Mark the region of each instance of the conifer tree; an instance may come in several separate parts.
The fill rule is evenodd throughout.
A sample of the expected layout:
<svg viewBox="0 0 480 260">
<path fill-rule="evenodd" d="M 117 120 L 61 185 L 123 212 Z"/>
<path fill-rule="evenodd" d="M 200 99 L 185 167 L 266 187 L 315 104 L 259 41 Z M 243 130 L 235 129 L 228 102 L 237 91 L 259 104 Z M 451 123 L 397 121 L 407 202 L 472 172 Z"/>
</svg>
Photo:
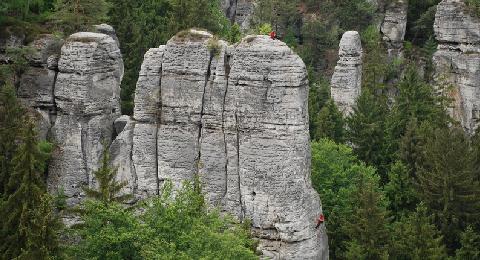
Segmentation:
<svg viewBox="0 0 480 260">
<path fill-rule="evenodd" d="M 338 109 L 333 100 L 329 100 L 321 110 L 316 118 L 316 123 L 315 121 L 316 129 L 314 130 L 313 139 L 318 140 L 324 138 L 328 138 L 338 143 L 343 143 L 345 138 L 344 121 L 342 113 Z"/>
<path fill-rule="evenodd" d="M 378 186 L 378 178 L 369 178 L 360 175 L 355 192 L 353 194 L 354 198 L 353 201 L 354 209 L 351 217 L 351 221 L 346 224 L 346 232 L 350 235 L 350 239 L 347 243 L 346 259 L 381 259 L 387 255 L 387 242 L 389 237 L 387 227 L 387 212 L 384 198 L 382 193 Z"/>
<path fill-rule="evenodd" d="M 0 234 L 0 253 L 4 259 L 46 259 L 55 255 L 58 250 L 58 244 L 57 233 L 59 226 L 58 218 L 53 214 L 52 200 L 46 190 L 46 186 L 43 181 L 44 154 L 39 151 L 36 140 L 36 135 L 33 122 L 28 122 L 25 128 L 22 132 L 21 141 L 19 148 L 16 152 L 13 160 L 14 168 L 7 185 L 7 192 L 8 196 L 1 206 L 0 217 L 2 220 Z"/>
<path fill-rule="evenodd" d="M 10 85 L 5 85 L 0 90 L 0 197 L 6 197 L 7 184 L 14 167 L 13 158 L 18 147 L 17 142 L 20 136 L 25 111 L 21 106 L 16 96 L 14 87 Z"/>
<path fill-rule="evenodd" d="M 436 218 L 436 222 L 445 238 L 448 249 L 453 249 L 458 246 L 459 230 L 467 224 L 477 219 L 480 215 L 480 185 L 475 179 L 473 168 L 473 161 L 471 157 L 471 152 L 468 141 L 463 129 L 455 128 L 443 128 L 431 131 L 431 136 L 427 137 L 423 152 L 424 160 L 417 162 L 419 166 L 417 174 L 418 189 L 421 199 L 425 202 Z"/>
<path fill-rule="evenodd" d="M 394 223 L 392 229 L 392 235 L 389 256 L 393 259 L 443 259 L 447 258 L 446 250 L 443 244 L 442 237 L 440 233 L 432 222 L 425 205 L 421 204 L 417 207 L 416 211 L 407 217 L 403 217 L 400 221 Z"/>
<path fill-rule="evenodd" d="M 437 127 L 446 127 L 451 120 L 446 113 L 446 105 L 448 102 L 444 96 L 439 96 L 435 93 L 434 88 L 423 81 L 413 65 L 407 69 L 404 79 L 399 83 L 398 88 L 399 93 L 396 98 L 395 103 L 389 116 L 386 122 L 387 135 L 389 146 L 389 152 L 394 153 L 398 152 L 400 139 L 405 132 L 410 121 L 415 118 L 419 125 L 425 122 L 429 122 Z"/>
<path fill-rule="evenodd" d="M 116 180 L 117 170 L 116 168 L 111 168 L 109 165 L 110 159 L 108 147 L 105 143 L 101 163 L 101 165 L 99 169 L 93 173 L 96 180 L 98 184 L 98 189 L 85 187 L 84 190 L 88 197 L 102 202 L 108 204 L 114 202 L 122 203 L 128 201 L 132 196 L 129 194 L 119 195 L 120 190 L 128 184 L 125 182 L 119 182 Z"/>
<path fill-rule="evenodd" d="M 418 197 L 417 193 L 415 189 L 413 178 L 411 177 L 407 167 L 401 162 L 397 161 L 392 165 L 388 175 L 389 182 L 384 186 L 384 189 L 389 202 L 389 209 L 393 216 L 398 220 L 403 216 L 407 215 L 415 209 L 415 206 L 418 202 Z"/>
<path fill-rule="evenodd" d="M 480 259 L 480 234 L 474 230 L 472 226 L 468 226 L 466 230 L 461 235 L 461 248 L 457 250 L 456 251 L 456 259 L 460 260 L 467 259 Z"/>
<path fill-rule="evenodd" d="M 347 138 L 353 145 L 354 150 L 359 159 L 365 162 L 369 165 L 376 167 L 380 174 L 383 182 L 386 182 L 387 165 L 389 160 L 386 153 L 385 134 L 384 130 L 388 109 L 384 98 L 375 96 L 368 90 L 363 92 L 357 100 L 356 105 L 353 109 L 353 113 L 346 119 L 347 127 Z"/>
<path fill-rule="evenodd" d="M 59 27 L 62 28 L 64 32 L 68 34 L 80 31 L 88 30 L 90 26 L 106 21 L 109 8 L 109 4 L 104 0 L 57 0 L 55 3 L 55 11 L 52 16 L 52 17 Z"/>
</svg>

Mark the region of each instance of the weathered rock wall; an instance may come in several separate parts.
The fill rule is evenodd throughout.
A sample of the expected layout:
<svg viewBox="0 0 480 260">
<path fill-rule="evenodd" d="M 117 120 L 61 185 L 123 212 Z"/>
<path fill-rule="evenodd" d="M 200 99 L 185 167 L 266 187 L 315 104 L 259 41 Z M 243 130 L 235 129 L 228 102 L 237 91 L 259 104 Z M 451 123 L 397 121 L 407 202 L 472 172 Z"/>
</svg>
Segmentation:
<svg viewBox="0 0 480 260">
<path fill-rule="evenodd" d="M 277 259 L 328 259 L 327 239 L 324 226 L 315 229 L 315 219 L 322 211 L 318 195 L 311 186 L 310 175 L 310 152 L 307 109 L 308 85 L 305 64 L 284 43 L 272 40 L 266 36 L 249 36 L 236 46 L 228 46 L 224 41 L 215 41 L 209 33 L 198 31 L 191 31 L 185 38 L 174 37 L 164 46 L 152 49 L 146 53 L 136 90 L 134 115 L 132 120 L 117 120 L 119 125 L 126 125 L 112 145 L 114 158 L 117 162 L 130 158 L 131 163 L 123 163 L 119 170 L 129 183 L 134 195 L 141 198 L 159 193 L 165 180 L 171 180 L 177 187 L 183 181 L 198 176 L 202 180 L 207 199 L 210 203 L 242 219 L 251 219 L 255 234 L 261 240 L 260 249 L 267 256 Z"/>
<path fill-rule="evenodd" d="M 346 115 L 350 114 L 356 102 L 356 99 L 361 95 L 362 73 L 362 58 L 363 52 L 359 33 L 355 31 L 348 31 L 343 34 L 339 47 L 339 60 L 333 74 L 331 81 L 331 96 L 333 100 L 337 105 L 340 111 Z"/>
<path fill-rule="evenodd" d="M 82 186 L 94 185 L 93 173 L 98 167 L 103 148 L 103 142 L 110 143 L 113 136 L 113 121 L 120 116 L 119 100 L 120 96 L 120 84 L 123 74 L 123 63 L 118 44 L 111 36 L 105 34 L 81 32 L 72 35 L 64 42 L 52 35 L 43 35 L 28 46 L 35 51 L 28 55 L 29 66 L 18 82 L 17 94 L 20 99 L 38 119 L 37 127 L 40 139 L 48 139 L 54 143 L 56 147 L 53 154 L 48 173 L 48 183 L 49 189 L 53 194 L 63 188 L 69 205 L 74 205 L 81 201 L 84 196 Z"/>
<path fill-rule="evenodd" d="M 51 134 L 51 128 L 55 121 L 56 111 L 56 106 L 54 96 L 54 89 L 58 71 L 58 62 L 60 54 L 60 49 L 63 43 L 63 41 L 51 35 L 42 35 L 34 41 L 28 47 L 33 52 L 26 56 L 29 63 L 29 67 L 20 77 L 17 91 L 17 95 L 24 105 L 30 108 L 30 112 L 36 117 L 37 127 L 40 138 L 45 139 Z"/>
<path fill-rule="evenodd" d="M 239 24 L 242 29 L 245 30 L 249 29 L 250 23 L 250 18 L 253 13 L 254 9 L 255 0 L 221 0 L 221 5 L 224 12 L 227 17 L 231 22 L 235 22 Z"/>
<path fill-rule="evenodd" d="M 450 110 L 452 116 L 461 123 L 467 132 L 472 133 L 477 129 L 480 118 L 480 18 L 471 16 L 463 0 L 444 0 L 438 5 L 434 27 L 436 38 L 439 43 L 438 49 L 433 58 L 433 62 L 435 66 L 435 80 L 438 86 L 444 86 L 453 85 L 453 90 L 450 94 L 453 99 L 453 104 Z"/>
<path fill-rule="evenodd" d="M 388 53 L 389 57 L 393 58 L 402 56 L 404 39 L 406 32 L 407 26 L 408 0 L 393 0 L 385 5 L 385 12 L 383 22 L 381 25 L 381 32 L 383 36 L 383 40 L 386 46 Z"/>
</svg>

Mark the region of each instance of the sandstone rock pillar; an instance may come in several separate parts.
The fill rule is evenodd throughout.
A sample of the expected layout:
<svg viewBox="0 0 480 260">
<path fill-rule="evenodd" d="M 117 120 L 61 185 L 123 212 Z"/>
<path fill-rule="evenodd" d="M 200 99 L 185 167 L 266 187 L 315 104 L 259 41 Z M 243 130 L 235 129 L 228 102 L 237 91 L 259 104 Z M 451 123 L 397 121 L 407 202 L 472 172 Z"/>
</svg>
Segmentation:
<svg viewBox="0 0 480 260">
<path fill-rule="evenodd" d="M 358 32 L 354 31 L 349 31 L 344 33 L 340 42 L 339 51 L 339 60 L 333 74 L 331 81 L 331 97 L 337 105 L 340 111 L 347 115 L 351 113 L 357 98 L 361 95 L 362 72 L 362 49 L 360 36 Z"/>
<path fill-rule="evenodd" d="M 112 37 L 104 34 L 81 32 L 69 36 L 61 50 L 61 55 L 58 64 L 58 74 L 55 84 L 54 95 L 57 111 L 57 116 L 52 131 L 57 148 L 54 153 L 49 168 L 48 184 L 52 193 L 63 188 L 67 199 L 67 204 L 72 205 L 78 203 L 84 197 L 82 186 L 94 184 L 92 173 L 98 168 L 99 160 L 103 150 L 102 141 L 110 142 L 112 137 L 114 120 L 120 116 L 120 84 L 123 74 L 123 63 L 120 51 L 116 42 Z"/>
</svg>

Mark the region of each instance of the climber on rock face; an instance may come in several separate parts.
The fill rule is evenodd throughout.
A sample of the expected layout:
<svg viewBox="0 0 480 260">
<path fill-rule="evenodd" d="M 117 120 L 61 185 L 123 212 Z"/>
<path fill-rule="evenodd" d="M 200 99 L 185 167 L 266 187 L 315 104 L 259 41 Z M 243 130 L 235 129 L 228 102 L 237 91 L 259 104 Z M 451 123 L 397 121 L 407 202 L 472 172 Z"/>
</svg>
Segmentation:
<svg viewBox="0 0 480 260">
<path fill-rule="evenodd" d="M 276 33 L 277 32 L 273 31 L 272 32 L 271 31 L 269 35 L 272 40 L 275 40 L 276 38 Z"/>
<path fill-rule="evenodd" d="M 317 220 L 316 228 L 318 228 L 325 220 L 325 218 L 323 214 L 320 214 Z"/>
</svg>

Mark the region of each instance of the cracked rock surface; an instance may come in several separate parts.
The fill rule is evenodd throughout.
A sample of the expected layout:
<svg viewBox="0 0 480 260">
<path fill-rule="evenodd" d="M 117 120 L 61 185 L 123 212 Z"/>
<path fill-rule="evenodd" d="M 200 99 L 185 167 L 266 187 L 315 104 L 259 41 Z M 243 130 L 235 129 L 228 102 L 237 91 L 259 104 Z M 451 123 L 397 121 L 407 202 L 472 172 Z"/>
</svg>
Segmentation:
<svg viewBox="0 0 480 260">
<path fill-rule="evenodd" d="M 453 104 L 450 110 L 451 115 L 458 120 L 467 132 L 473 134 L 478 127 L 480 118 L 480 18 L 471 16 L 463 0 L 444 0 L 438 5 L 436 14 L 434 27 L 436 38 L 439 43 L 437 52 L 433 55 L 433 62 L 435 66 L 435 81 L 438 86 L 444 86 L 453 85 L 453 90 L 450 95 L 453 100 Z"/>
<path fill-rule="evenodd" d="M 254 9 L 255 0 L 222 0 L 221 5 L 222 9 L 223 9 L 225 14 L 230 21 L 238 23 L 243 30 L 248 30 L 250 25 L 250 18 L 253 13 Z"/>
<path fill-rule="evenodd" d="M 110 142 L 113 132 L 113 123 L 120 115 L 120 84 L 123 74 L 123 63 L 120 51 L 116 42 L 111 36 L 98 33 L 81 32 L 71 35 L 62 46 L 53 92 L 56 111 L 56 118 L 51 129 L 52 137 L 58 148 L 54 152 L 49 168 L 48 183 L 50 191 L 55 193 L 58 189 L 63 189 L 69 205 L 74 205 L 81 201 L 84 196 L 82 187 L 88 185 L 94 185 L 93 171 L 98 169 L 99 162 L 103 149 L 102 142 Z"/>
<path fill-rule="evenodd" d="M 394 0 L 385 5 L 385 13 L 383 22 L 381 26 L 381 32 L 383 35 L 383 40 L 387 48 L 389 57 L 398 57 L 402 56 L 403 47 L 403 43 L 407 27 L 408 0 Z"/>
<path fill-rule="evenodd" d="M 260 239 L 260 249 L 264 255 L 276 259 L 328 259 L 328 247 L 325 226 L 315 229 L 315 220 L 322 211 L 318 194 L 312 188 L 310 178 L 310 151 L 308 127 L 308 85 L 305 64 L 283 43 L 265 36 L 249 36 L 236 46 L 228 46 L 224 41 L 217 41 L 207 32 L 191 30 L 186 38 L 174 37 L 166 45 L 151 49 L 146 53 L 136 90 L 134 115 L 114 142 L 116 154 L 113 159 L 119 162 L 130 159 L 132 164 L 122 163 L 120 169 L 122 178 L 128 182 L 135 196 L 140 198 L 158 194 L 165 180 L 170 180 L 178 187 L 183 181 L 199 176 L 210 204 L 216 206 L 240 219 L 251 219 L 255 236 Z"/>
<path fill-rule="evenodd" d="M 358 32 L 354 31 L 349 31 L 344 33 L 340 42 L 339 49 L 339 60 L 333 74 L 331 81 L 331 97 L 338 107 L 340 111 L 347 115 L 351 113 L 357 98 L 361 95 L 362 72 L 362 56 L 363 54 L 360 36 Z"/>
</svg>

